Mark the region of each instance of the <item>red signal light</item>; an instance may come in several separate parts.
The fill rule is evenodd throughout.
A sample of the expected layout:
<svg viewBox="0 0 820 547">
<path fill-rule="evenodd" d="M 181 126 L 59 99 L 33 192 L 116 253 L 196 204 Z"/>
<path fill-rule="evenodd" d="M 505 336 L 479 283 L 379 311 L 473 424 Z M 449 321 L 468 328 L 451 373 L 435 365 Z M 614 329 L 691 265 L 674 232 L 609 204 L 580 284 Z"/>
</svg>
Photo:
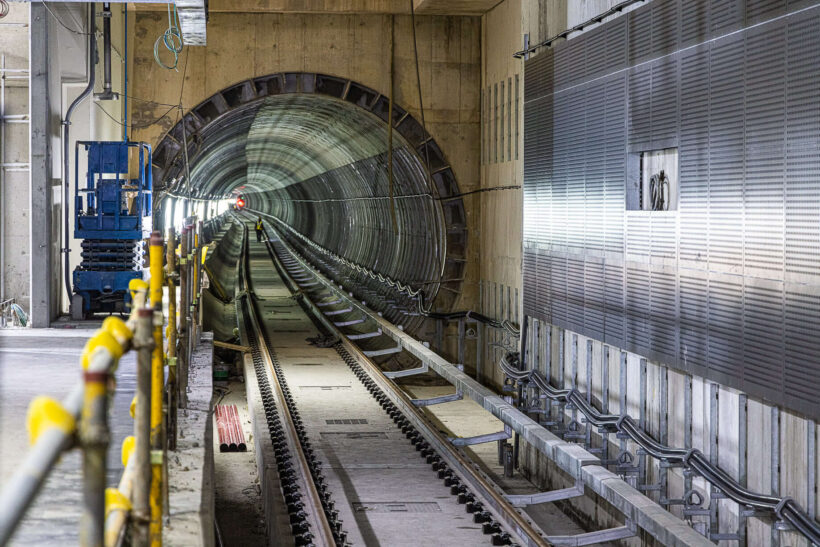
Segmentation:
<svg viewBox="0 0 820 547">
<path fill-rule="evenodd" d="M 239 210 L 240 209 L 244 208 L 245 204 L 245 200 L 241 197 L 238 197 L 236 201 L 236 206 Z"/>
</svg>

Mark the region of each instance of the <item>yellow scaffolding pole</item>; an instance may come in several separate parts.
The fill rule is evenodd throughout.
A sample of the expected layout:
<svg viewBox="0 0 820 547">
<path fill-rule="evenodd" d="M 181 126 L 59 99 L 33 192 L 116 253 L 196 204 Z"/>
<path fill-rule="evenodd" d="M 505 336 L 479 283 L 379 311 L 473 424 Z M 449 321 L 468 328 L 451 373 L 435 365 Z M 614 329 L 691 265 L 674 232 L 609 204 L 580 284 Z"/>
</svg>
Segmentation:
<svg viewBox="0 0 820 547">
<path fill-rule="evenodd" d="M 163 267 L 163 240 L 161 234 L 155 231 L 151 234 L 149 253 L 149 267 L 150 275 L 149 288 L 150 304 L 155 314 L 153 326 L 154 345 L 151 370 L 151 465 L 152 475 L 150 497 L 151 518 L 150 527 L 150 542 L 152 547 L 162 546 L 162 515 L 163 511 L 162 474 L 164 455 L 162 433 L 163 409 L 164 367 L 162 332 L 163 324 L 162 300 L 164 276 Z"/>
</svg>

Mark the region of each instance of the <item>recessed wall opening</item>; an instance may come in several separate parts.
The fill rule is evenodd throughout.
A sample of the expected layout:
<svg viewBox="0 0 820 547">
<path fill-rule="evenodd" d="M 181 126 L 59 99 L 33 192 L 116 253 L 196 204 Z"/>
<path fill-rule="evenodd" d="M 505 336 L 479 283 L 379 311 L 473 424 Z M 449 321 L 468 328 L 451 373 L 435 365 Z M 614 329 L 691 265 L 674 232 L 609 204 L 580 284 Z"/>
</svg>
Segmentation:
<svg viewBox="0 0 820 547">
<path fill-rule="evenodd" d="M 627 178 L 626 209 L 639 211 L 660 212 L 677 210 L 679 181 L 678 170 L 678 148 L 664 148 L 663 149 L 645 150 L 630 154 L 630 174 Z"/>
</svg>

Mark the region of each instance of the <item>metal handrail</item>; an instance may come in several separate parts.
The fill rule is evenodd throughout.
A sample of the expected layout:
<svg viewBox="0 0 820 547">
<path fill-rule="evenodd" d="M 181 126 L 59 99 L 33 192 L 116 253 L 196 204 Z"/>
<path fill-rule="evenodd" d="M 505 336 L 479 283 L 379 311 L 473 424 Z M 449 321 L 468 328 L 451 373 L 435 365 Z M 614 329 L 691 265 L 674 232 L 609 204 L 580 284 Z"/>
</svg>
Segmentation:
<svg viewBox="0 0 820 547">
<path fill-rule="evenodd" d="M 820 524 L 805 512 L 795 500 L 790 497 L 780 497 L 753 492 L 740 484 L 723 470 L 709 462 L 705 455 L 699 449 L 687 449 L 671 447 L 656 441 L 639 426 L 632 417 L 627 414 L 618 415 L 602 413 L 586 400 L 586 395 L 574 388 L 562 389 L 552 386 L 547 379 L 534 370 L 519 370 L 520 357 L 518 352 L 509 352 L 502 357 L 499 364 L 505 375 L 523 384 L 531 382 L 536 386 L 551 400 L 569 404 L 581 411 L 589 423 L 608 433 L 617 433 L 624 434 L 637 444 L 651 456 L 666 463 L 682 465 L 700 475 L 729 498 L 741 505 L 754 509 L 771 513 L 779 519 L 787 523 L 813 543 L 820 545 Z"/>
<path fill-rule="evenodd" d="M 167 483 L 165 428 L 167 421 L 163 417 L 163 390 L 181 387 L 173 382 L 173 369 L 166 386 L 163 369 L 166 363 L 162 337 L 163 241 L 158 232 L 153 232 L 150 243 L 150 284 L 140 280 L 131 281 L 132 312 L 126 322 L 111 316 L 88 342 L 82 356 L 83 379 L 62 402 L 40 396 L 31 403 L 27 420 L 34 446 L 19 470 L 0 493 L 0 547 L 8 542 L 63 452 L 77 446 L 82 448 L 84 501 L 80 535 L 81 545 L 117 545 L 123 541 L 129 514 L 133 515 L 132 544 L 161 543 L 164 488 Z M 106 457 L 110 433 L 108 422 L 109 377 L 113 374 L 120 357 L 132 349 L 138 350 L 137 393 L 132 407 L 135 420 L 135 435 L 124 440 L 122 453 L 125 470 L 117 488 L 106 489 Z M 193 300 L 191 307 L 192 324 L 198 309 L 199 243 L 194 243 L 187 261 L 191 266 L 191 283 L 186 287 Z M 175 348 L 169 348 L 169 355 L 173 355 Z"/>
<path fill-rule="evenodd" d="M 29 409 L 28 426 L 34 441 L 32 449 L 20 468 L 0 493 L 0 545 L 5 545 L 10 539 L 64 451 L 73 447 L 78 440 L 86 446 L 86 452 L 103 449 L 103 457 L 94 471 L 97 477 L 85 480 L 86 499 L 82 536 L 97 535 L 103 530 L 104 506 L 89 502 L 89 498 L 104 499 L 104 484 L 105 478 L 104 453 L 107 443 L 91 437 L 107 434 L 107 425 L 99 412 L 107 410 L 104 400 L 108 395 L 104 385 L 108 375 L 114 371 L 120 356 L 130 350 L 133 344 L 130 335 L 139 326 L 138 309 L 143 307 L 147 294 L 147 285 L 136 291 L 134 298 L 134 311 L 125 324 L 129 332 L 122 331 L 122 323 L 110 322 L 96 333 L 115 341 L 115 347 L 100 345 L 89 351 L 84 351 L 84 359 L 88 361 L 84 371 L 84 379 L 77 383 L 62 403 L 43 397 L 35 399 Z M 99 492 L 90 492 L 87 484 L 103 481 Z"/>
</svg>

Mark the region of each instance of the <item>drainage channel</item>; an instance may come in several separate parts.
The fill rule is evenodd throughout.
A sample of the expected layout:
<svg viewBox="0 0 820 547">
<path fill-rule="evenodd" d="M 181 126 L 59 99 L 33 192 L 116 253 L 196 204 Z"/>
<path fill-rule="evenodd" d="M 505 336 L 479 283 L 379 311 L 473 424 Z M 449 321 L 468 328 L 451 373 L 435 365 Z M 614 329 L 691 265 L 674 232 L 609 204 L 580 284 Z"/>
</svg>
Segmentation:
<svg viewBox="0 0 820 547">
<path fill-rule="evenodd" d="M 244 264 L 246 283 L 240 291 L 246 312 L 244 328 L 255 335 L 252 346 L 263 363 L 257 370 L 260 387 L 268 378 L 264 360 L 268 360 L 272 387 L 280 386 L 282 398 L 271 393 L 262 397 L 275 403 L 276 415 L 289 410 L 298 439 L 288 444 L 286 434 L 271 430 L 274 442 L 292 449 L 280 466 L 289 473 L 300 461 L 294 451 L 308 451 L 304 460 L 310 469 L 306 474 L 318 482 L 313 486 L 324 503 L 322 507 L 335 541 L 355 545 L 389 544 L 394 545 L 442 544 L 547 545 L 544 535 L 498 495 L 484 477 L 475 477 L 475 470 L 448 446 L 447 439 L 416 411 L 410 399 L 375 374 L 376 367 L 339 333 L 328 328 L 277 256 L 272 244 L 245 243 Z M 312 509 L 304 501 L 304 485 L 294 480 L 300 487 L 301 512 L 296 513 L 309 523 Z M 308 534 L 314 534 L 313 525 L 308 525 Z"/>
</svg>

